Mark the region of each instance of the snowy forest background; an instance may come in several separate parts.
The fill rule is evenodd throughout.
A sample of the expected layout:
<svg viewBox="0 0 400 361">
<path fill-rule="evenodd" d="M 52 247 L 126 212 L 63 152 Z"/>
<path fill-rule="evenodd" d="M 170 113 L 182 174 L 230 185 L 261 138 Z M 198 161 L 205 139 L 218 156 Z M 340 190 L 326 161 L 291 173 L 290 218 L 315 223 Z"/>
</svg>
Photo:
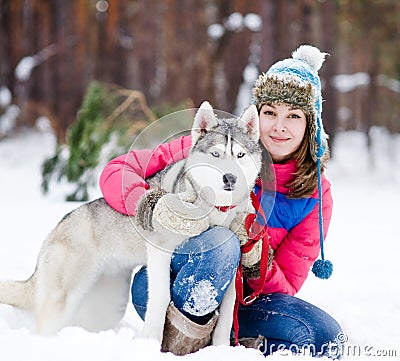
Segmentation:
<svg viewBox="0 0 400 361">
<path fill-rule="evenodd" d="M 73 1 L 17 0 L 0 0 L 0 114 L 8 112 L 13 124 L 0 120 L 0 136 L 5 136 L 13 125 L 32 125 L 40 115 L 49 118 L 60 142 L 65 142 L 67 129 L 74 121 L 90 82 L 95 80 L 142 92 L 149 107 L 159 116 L 177 108 L 196 107 L 206 98 L 215 108 L 237 114 L 248 101 L 248 92 L 243 83 L 251 83 L 259 72 L 265 71 L 275 60 L 287 57 L 300 43 L 310 43 L 331 54 L 321 71 L 324 89 L 324 115 L 325 127 L 332 140 L 338 130 L 356 129 L 367 133 L 372 125 L 383 125 L 392 132 L 400 132 L 399 116 L 400 70 L 400 3 L 395 0 L 195 0 L 77 0 Z M 139 112 L 133 121 L 150 120 Z"/>
<path fill-rule="evenodd" d="M 42 193 L 43 183 L 42 168 L 45 160 L 57 160 L 75 183 L 90 180 L 89 199 L 100 195 L 97 183 L 99 172 L 113 152 L 123 152 L 118 139 L 123 138 L 129 146 L 158 119 L 177 110 L 198 107 L 203 100 L 208 100 L 215 108 L 238 115 L 250 101 L 250 89 L 255 78 L 278 59 L 285 58 L 301 43 L 310 43 L 330 54 L 321 70 L 324 100 L 323 120 L 330 137 L 332 156 L 327 171 L 332 187 L 335 205 L 326 247 L 326 256 L 334 262 L 334 275 L 326 282 L 309 277 L 298 296 L 330 312 L 342 325 L 350 346 L 344 356 L 354 359 L 394 359 L 399 356 L 400 318 L 398 275 L 400 271 L 399 251 L 398 205 L 400 201 L 400 3 L 396 0 L 123 0 L 0 0 L 0 278 L 24 279 L 32 273 L 42 241 L 63 215 L 80 204 L 64 200 L 72 190 L 70 183 L 53 176 L 48 194 Z M 130 305 L 122 323 L 114 330 L 93 334 L 74 328 L 65 329 L 56 337 L 48 339 L 35 336 L 32 321 L 28 316 L 7 306 L 0 305 L 0 360 L 110 360 L 175 359 L 174 355 L 160 354 L 157 346 L 138 337 L 141 324 Z M 207 348 L 183 359 L 261 360 L 260 354 L 246 349 Z M 121 131 L 111 136 L 99 133 L 99 129 Z M 81 168 L 67 168 L 68 160 Z M 163 137 L 156 128 L 156 137 Z"/>
</svg>

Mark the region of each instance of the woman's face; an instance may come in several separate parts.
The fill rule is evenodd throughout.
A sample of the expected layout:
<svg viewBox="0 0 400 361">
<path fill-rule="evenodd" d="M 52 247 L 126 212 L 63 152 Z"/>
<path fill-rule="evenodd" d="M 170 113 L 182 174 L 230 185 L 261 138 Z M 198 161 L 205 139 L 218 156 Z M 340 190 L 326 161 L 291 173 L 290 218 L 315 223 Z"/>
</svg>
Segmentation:
<svg viewBox="0 0 400 361">
<path fill-rule="evenodd" d="M 276 104 L 272 105 L 264 104 L 260 111 L 260 138 L 263 144 L 269 152 L 273 161 L 276 162 L 280 162 L 289 158 L 299 147 L 303 139 L 306 130 L 307 120 L 303 111 L 284 104 Z"/>
</svg>

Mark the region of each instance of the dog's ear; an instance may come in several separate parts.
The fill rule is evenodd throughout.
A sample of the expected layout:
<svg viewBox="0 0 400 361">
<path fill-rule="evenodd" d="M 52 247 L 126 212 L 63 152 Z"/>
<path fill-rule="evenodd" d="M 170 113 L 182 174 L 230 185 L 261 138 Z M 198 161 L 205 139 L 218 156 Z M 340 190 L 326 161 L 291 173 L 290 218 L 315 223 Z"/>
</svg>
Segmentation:
<svg viewBox="0 0 400 361">
<path fill-rule="evenodd" d="M 245 133 L 246 133 L 256 142 L 258 142 L 260 136 L 259 125 L 259 117 L 258 112 L 256 106 L 252 104 L 248 107 L 240 117 L 238 121 L 238 123 L 239 127 L 243 129 Z"/>
<path fill-rule="evenodd" d="M 192 137 L 192 145 L 196 144 L 200 136 L 205 133 L 210 129 L 218 125 L 218 121 L 210 104 L 205 100 L 201 105 L 197 112 L 195 116 L 193 125 L 191 133 Z"/>
</svg>

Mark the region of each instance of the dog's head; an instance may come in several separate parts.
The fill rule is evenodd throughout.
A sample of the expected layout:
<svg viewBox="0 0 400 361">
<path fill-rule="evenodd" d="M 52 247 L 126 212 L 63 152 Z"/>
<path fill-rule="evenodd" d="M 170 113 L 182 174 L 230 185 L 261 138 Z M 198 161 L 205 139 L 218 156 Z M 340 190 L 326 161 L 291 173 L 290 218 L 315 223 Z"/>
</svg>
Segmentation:
<svg viewBox="0 0 400 361">
<path fill-rule="evenodd" d="M 203 102 L 196 114 L 191 132 L 192 136 L 192 147 L 186 163 L 186 175 L 197 193 L 208 203 L 220 207 L 235 206 L 249 195 L 259 174 L 261 165 L 261 150 L 259 144 L 259 119 L 257 110 L 254 105 L 249 106 L 239 118 L 219 118 L 214 114 L 214 110 L 208 102 Z"/>
</svg>

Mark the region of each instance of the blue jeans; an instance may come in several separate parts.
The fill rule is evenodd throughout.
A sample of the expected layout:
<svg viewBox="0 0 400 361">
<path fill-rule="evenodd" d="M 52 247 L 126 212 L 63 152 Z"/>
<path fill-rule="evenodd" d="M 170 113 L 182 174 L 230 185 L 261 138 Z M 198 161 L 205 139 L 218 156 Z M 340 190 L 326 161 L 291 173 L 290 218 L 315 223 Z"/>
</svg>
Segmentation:
<svg viewBox="0 0 400 361">
<path fill-rule="evenodd" d="M 329 356 L 332 358 L 340 358 L 340 348 L 334 346 L 338 335 L 342 333 L 341 327 L 332 317 L 322 310 L 311 304 L 296 297 L 285 294 L 277 293 L 262 295 L 249 306 L 240 305 L 238 313 L 239 323 L 239 337 L 256 337 L 259 335 L 265 336 L 266 342 L 259 348 L 266 356 L 278 350 L 289 350 L 294 353 L 303 352 L 308 349 L 313 356 Z"/>
<path fill-rule="evenodd" d="M 214 311 L 219 305 L 229 284 L 235 275 L 240 256 L 240 243 L 236 235 L 227 229 L 220 227 L 213 227 L 195 237 L 190 238 L 175 250 L 171 262 L 171 298 L 177 308 L 187 317 L 193 321 L 203 325 L 212 317 Z M 240 306 L 238 314 L 239 324 L 239 337 L 256 337 L 260 335 L 266 336 L 267 342 L 261 346 L 261 351 L 266 355 L 283 348 L 296 352 L 308 346 L 313 355 L 326 352 L 329 342 L 335 342 L 336 338 L 342 331 L 338 323 L 324 311 L 298 298 L 284 294 L 275 293 L 261 296 L 249 306 Z M 146 268 L 142 267 L 134 276 L 131 292 L 133 304 L 140 317 L 144 319 L 147 302 L 147 277 Z"/>
<path fill-rule="evenodd" d="M 187 317 L 193 321 L 202 324 L 206 323 L 211 317 L 220 304 L 225 293 L 236 272 L 240 257 L 240 242 L 236 235 L 226 228 L 220 227 L 214 227 L 207 230 L 198 236 L 192 237 L 176 248 L 171 259 L 171 298 L 177 308 Z M 146 268 L 144 267 L 135 274 L 131 291 L 133 304 L 140 317 L 144 320 L 147 302 L 147 275 Z"/>
</svg>

